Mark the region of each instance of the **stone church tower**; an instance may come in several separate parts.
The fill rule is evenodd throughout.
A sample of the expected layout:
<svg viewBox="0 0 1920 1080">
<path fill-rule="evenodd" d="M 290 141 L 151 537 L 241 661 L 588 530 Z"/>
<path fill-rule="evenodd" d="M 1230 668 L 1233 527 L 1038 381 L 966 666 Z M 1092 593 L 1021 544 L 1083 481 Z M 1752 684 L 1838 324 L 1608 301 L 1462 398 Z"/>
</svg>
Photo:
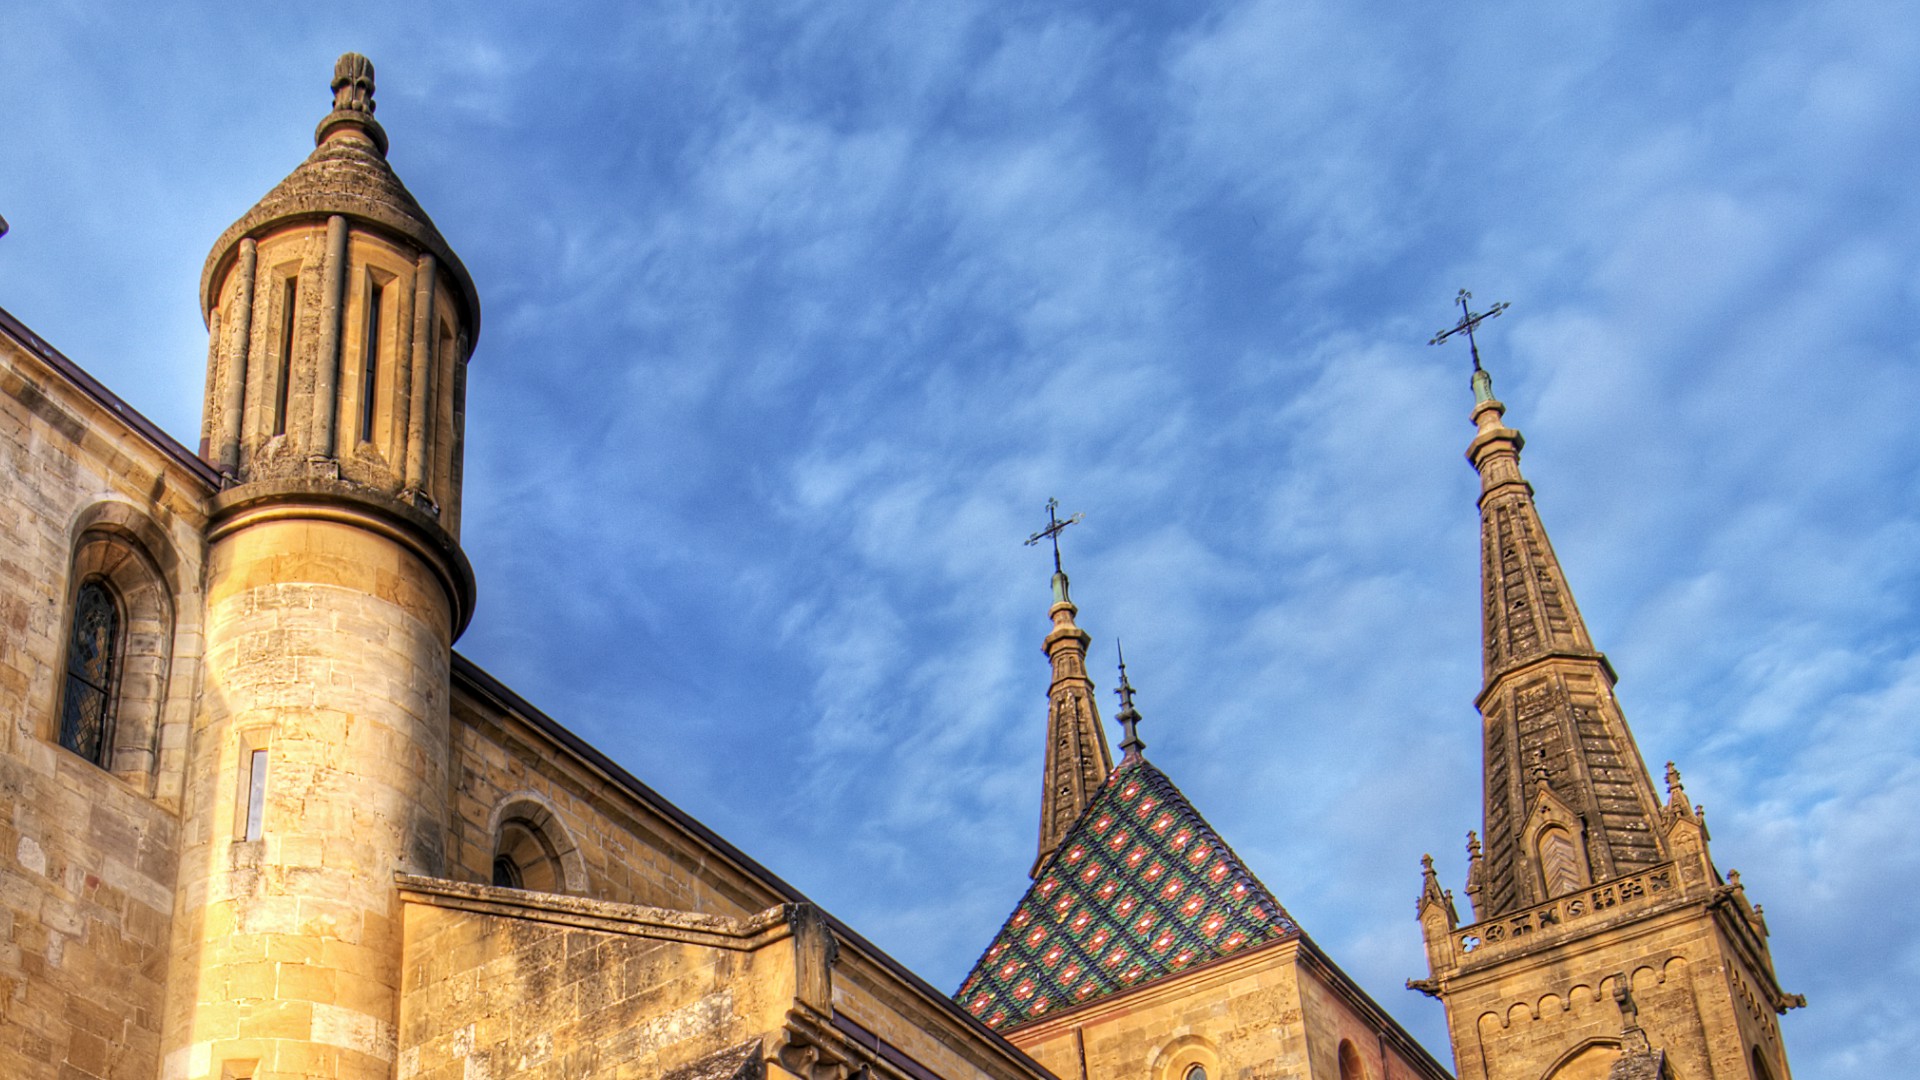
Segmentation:
<svg viewBox="0 0 1920 1080">
<path fill-rule="evenodd" d="M 205 684 L 191 734 L 173 962 L 161 1050 L 177 1075 L 205 1076 L 206 1063 L 260 1058 L 292 1073 L 301 1053 L 324 1056 L 306 1066 L 314 1075 L 390 1077 L 401 986 L 400 904 L 393 874 L 447 875 L 450 648 L 473 609 L 473 575 L 458 545 L 465 361 L 479 321 L 475 291 L 465 269 L 386 162 L 387 137 L 374 116 L 372 64 L 349 53 L 335 67 L 333 108 L 318 125 L 315 152 L 218 239 L 205 265 L 201 298 L 211 337 L 203 451 L 222 477 L 209 511 L 205 609 Z"/>
<path fill-rule="evenodd" d="M 1722 876 L 1709 857 L 1707 826 L 1669 763 L 1664 801 L 1657 793 L 1612 690 L 1617 677 L 1605 656 L 1594 648 L 1520 470 L 1521 434 L 1502 423 L 1505 410 L 1475 356 L 1473 421 L 1478 428 L 1466 454 L 1481 478 L 1484 688 L 1476 700 L 1484 736 L 1484 840 L 1469 832 L 1467 889 L 1472 919 L 1462 926 L 1428 859 L 1418 907 L 1432 978 L 1411 983 L 1445 1003 L 1459 1080 L 1586 1080 L 1612 1076 L 1701 1080 L 1787 1080 L 1790 1073 L 1775 1016 L 1805 1001 L 1782 991 L 1773 972 L 1762 911 L 1747 900 L 1736 871 Z"/>
</svg>

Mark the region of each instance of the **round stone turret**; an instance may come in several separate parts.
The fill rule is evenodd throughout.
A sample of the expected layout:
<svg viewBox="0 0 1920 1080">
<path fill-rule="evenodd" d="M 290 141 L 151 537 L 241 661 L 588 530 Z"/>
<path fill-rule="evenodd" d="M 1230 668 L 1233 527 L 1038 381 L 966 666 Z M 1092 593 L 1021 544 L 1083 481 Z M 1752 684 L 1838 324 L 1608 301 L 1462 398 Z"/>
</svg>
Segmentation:
<svg viewBox="0 0 1920 1080">
<path fill-rule="evenodd" d="M 473 575 L 457 543 L 466 362 L 479 316 L 471 280 L 432 223 L 385 162 L 386 136 L 373 117 L 373 65 L 350 53 L 335 66 L 332 109 L 318 126 L 314 153 L 219 239 L 208 261 L 203 293 L 211 340 L 204 451 L 224 475 L 207 530 L 204 682 L 190 736 L 184 834 L 163 1052 L 168 1076 L 194 1080 L 261 1075 L 391 1080 L 401 980 L 398 873 L 444 876 L 447 862 L 451 645 L 473 611 Z"/>
</svg>

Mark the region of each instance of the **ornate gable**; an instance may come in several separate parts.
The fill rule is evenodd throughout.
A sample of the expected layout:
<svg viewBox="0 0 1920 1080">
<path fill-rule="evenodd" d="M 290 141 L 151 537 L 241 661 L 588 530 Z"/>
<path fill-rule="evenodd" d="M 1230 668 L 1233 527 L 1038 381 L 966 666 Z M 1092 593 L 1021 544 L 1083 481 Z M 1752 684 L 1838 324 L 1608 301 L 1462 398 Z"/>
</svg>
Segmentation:
<svg viewBox="0 0 1920 1080">
<path fill-rule="evenodd" d="M 1163 772 L 1142 759 L 1116 767 L 1054 853 L 955 996 L 963 1007 L 994 1029 L 1001 1030 L 1202 964 L 1260 943 L 1299 934 L 1297 925 Z"/>
</svg>

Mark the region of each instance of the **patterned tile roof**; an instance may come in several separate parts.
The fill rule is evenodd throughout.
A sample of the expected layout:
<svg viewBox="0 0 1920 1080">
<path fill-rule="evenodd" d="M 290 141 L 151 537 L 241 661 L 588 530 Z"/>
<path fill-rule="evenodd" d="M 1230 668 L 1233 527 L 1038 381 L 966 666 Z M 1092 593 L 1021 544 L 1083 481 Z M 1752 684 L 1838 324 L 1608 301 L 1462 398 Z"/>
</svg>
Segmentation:
<svg viewBox="0 0 1920 1080">
<path fill-rule="evenodd" d="M 1050 859 L 955 995 L 961 1005 L 993 1029 L 1003 1030 L 1262 943 L 1299 934 L 1297 925 L 1163 772 L 1146 761 L 1116 767 Z"/>
</svg>

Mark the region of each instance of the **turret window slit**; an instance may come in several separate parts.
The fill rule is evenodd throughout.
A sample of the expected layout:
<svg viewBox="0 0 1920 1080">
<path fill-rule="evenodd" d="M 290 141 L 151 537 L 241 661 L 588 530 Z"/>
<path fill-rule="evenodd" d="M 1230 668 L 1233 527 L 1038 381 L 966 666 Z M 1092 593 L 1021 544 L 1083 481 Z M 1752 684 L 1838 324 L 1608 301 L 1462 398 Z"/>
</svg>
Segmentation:
<svg viewBox="0 0 1920 1080">
<path fill-rule="evenodd" d="M 249 841 L 260 840 L 263 834 L 264 802 L 266 790 L 268 766 L 268 751 L 264 749 L 252 749 L 249 754 L 247 784 L 244 802 L 245 815 L 242 839 Z"/>
<path fill-rule="evenodd" d="M 298 292 L 297 276 L 284 279 L 282 292 L 280 338 L 274 394 L 273 434 L 278 436 L 287 434 L 288 414 Z"/>
<path fill-rule="evenodd" d="M 360 438 L 362 442 L 373 442 L 376 417 L 376 401 L 381 354 L 381 323 L 384 289 L 378 282 L 369 285 L 367 303 L 366 334 L 363 349 Z"/>
</svg>

